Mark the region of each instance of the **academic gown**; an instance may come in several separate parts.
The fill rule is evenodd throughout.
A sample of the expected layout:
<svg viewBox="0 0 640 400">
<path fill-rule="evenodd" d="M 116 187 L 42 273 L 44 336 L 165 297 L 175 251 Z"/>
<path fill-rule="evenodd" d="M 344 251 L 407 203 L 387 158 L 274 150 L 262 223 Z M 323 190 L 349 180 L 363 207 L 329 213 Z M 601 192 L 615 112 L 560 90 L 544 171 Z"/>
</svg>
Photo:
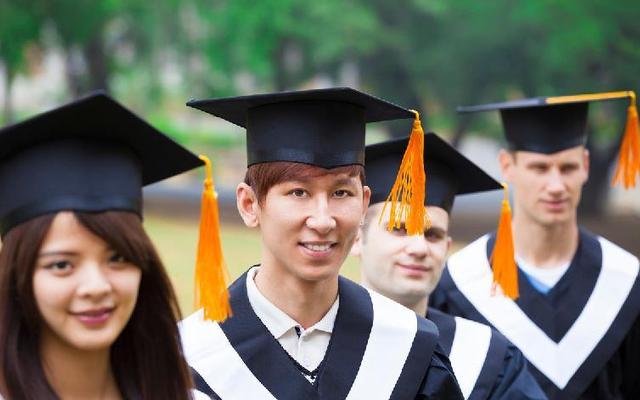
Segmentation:
<svg viewBox="0 0 640 400">
<path fill-rule="evenodd" d="M 430 305 L 451 314 L 490 324 L 521 350 L 529 362 L 532 372 L 550 399 L 640 399 L 640 379 L 636 376 L 640 370 L 640 286 L 638 258 L 605 239 L 580 228 L 578 248 L 567 271 L 552 289 L 546 294 L 539 292 L 530 284 L 526 275 L 519 269 L 520 296 L 515 302 L 503 296 L 491 296 L 491 272 L 488 260 L 496 235 L 485 235 L 450 257 L 438 287 L 430 299 Z"/>
<path fill-rule="evenodd" d="M 494 400 L 503 399 L 542 400 L 547 398 L 530 372 L 527 367 L 527 362 L 522 353 L 501 334 L 487 325 L 459 317 L 452 316 L 430 307 L 427 314 L 427 318 L 434 322 L 439 331 L 439 343 L 449 358 L 455 374 L 464 396 L 469 400 Z"/>
<path fill-rule="evenodd" d="M 285 351 L 258 318 L 247 299 L 246 273 L 230 286 L 230 300 L 234 315 L 221 324 L 203 320 L 202 311 L 198 311 L 180 323 L 180 327 L 185 357 L 192 369 L 197 389 L 215 399 L 233 400 L 260 399 L 296 400 L 381 399 L 463 399 L 446 355 L 437 343 L 437 330 L 433 323 L 392 301 L 360 286 L 343 277 L 339 277 L 340 304 L 330 342 L 314 383 L 308 381 Z"/>
</svg>

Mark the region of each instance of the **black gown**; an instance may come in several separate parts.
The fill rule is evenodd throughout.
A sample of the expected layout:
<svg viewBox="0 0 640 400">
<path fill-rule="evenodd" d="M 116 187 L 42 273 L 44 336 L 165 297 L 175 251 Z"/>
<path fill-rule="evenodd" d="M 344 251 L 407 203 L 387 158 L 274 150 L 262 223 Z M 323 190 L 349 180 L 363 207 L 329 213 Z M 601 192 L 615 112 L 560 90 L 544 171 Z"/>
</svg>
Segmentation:
<svg viewBox="0 0 640 400">
<path fill-rule="evenodd" d="M 467 320 L 444 313 L 431 307 L 428 311 L 427 318 L 434 322 L 440 332 L 439 341 L 448 357 L 451 357 L 452 351 L 459 354 L 457 359 L 450 358 L 456 375 L 464 394 L 468 400 L 494 400 L 503 399 L 542 400 L 547 398 L 527 367 L 527 363 L 522 353 L 501 334 L 488 326 Z M 481 365 L 481 368 L 469 368 L 469 365 Z M 457 364 L 452 363 L 459 360 Z"/>
<path fill-rule="evenodd" d="M 430 305 L 448 313 L 492 325 L 518 347 L 529 361 L 532 372 L 550 399 L 640 399 L 640 380 L 636 377 L 640 368 L 640 286 L 638 258 L 604 239 L 580 228 L 578 248 L 567 271 L 554 287 L 545 295 L 532 286 L 524 273 L 519 269 L 520 296 L 515 302 L 500 296 L 490 296 L 490 268 L 487 261 L 495 240 L 495 235 L 486 235 L 450 257 L 439 286 L 430 299 Z"/>
<path fill-rule="evenodd" d="M 413 312 L 342 277 L 339 278 L 340 304 L 330 342 L 314 383 L 310 383 L 253 311 L 248 299 L 245 274 L 230 286 L 230 298 L 234 316 L 220 324 L 202 319 L 202 312 L 197 312 L 180 323 L 185 356 L 192 369 L 197 389 L 215 399 L 233 400 L 238 399 L 318 400 L 357 399 L 463 399 L 446 355 L 437 342 L 437 329 L 429 320 L 416 316 Z"/>
</svg>

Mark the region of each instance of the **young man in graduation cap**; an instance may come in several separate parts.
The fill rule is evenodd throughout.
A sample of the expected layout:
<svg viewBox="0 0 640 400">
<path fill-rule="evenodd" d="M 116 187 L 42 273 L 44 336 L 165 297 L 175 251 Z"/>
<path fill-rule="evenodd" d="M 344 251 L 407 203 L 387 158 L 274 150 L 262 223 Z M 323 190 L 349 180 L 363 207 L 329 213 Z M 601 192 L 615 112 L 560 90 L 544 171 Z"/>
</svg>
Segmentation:
<svg viewBox="0 0 640 400">
<path fill-rule="evenodd" d="M 466 399 L 547 399 L 528 370 L 526 361 L 518 349 L 507 341 L 500 333 L 483 324 L 445 314 L 428 306 L 428 297 L 437 284 L 445 264 L 445 258 L 451 244 L 451 238 L 448 233 L 450 213 L 456 195 L 498 189 L 503 187 L 474 164 L 433 133 L 425 135 L 424 152 L 424 167 L 426 171 L 426 197 L 424 205 L 429 217 L 429 226 L 425 226 L 423 235 L 409 236 L 402 221 L 389 232 L 385 227 L 389 221 L 388 206 L 385 211 L 385 201 L 395 182 L 396 171 L 401 163 L 408 139 L 400 139 L 367 146 L 365 171 L 371 191 L 371 204 L 367 212 L 364 224 L 351 252 L 359 258 L 363 285 L 390 298 L 434 322 L 439 330 L 439 341 L 450 358 L 454 372 Z"/>
<path fill-rule="evenodd" d="M 580 227 L 576 218 L 583 184 L 587 181 L 589 169 L 589 152 L 585 147 L 588 106 L 591 101 L 630 97 L 632 101 L 615 179 L 631 186 L 640 167 L 637 113 L 635 109 L 635 97 L 631 91 L 617 93 L 533 99 L 461 108 L 462 112 L 499 110 L 509 148 L 500 152 L 499 160 L 502 173 L 514 192 L 514 217 L 511 224 L 505 224 L 504 229 L 513 228 L 513 246 L 495 244 L 495 234 L 487 234 L 451 256 L 438 288 L 432 297 L 431 304 L 453 314 L 491 324 L 521 350 L 530 363 L 534 374 L 549 397 L 555 399 L 625 399 L 640 398 L 640 382 L 636 376 L 640 363 L 640 288 L 638 259 L 609 241 Z M 505 258 L 509 254 L 510 268 L 501 266 L 497 277 L 495 258 Z"/>
<path fill-rule="evenodd" d="M 414 113 L 350 88 L 336 88 L 195 101 L 188 104 L 243 127 L 247 130 L 248 168 L 245 179 L 236 189 L 238 210 L 246 226 L 261 229 L 262 251 L 260 264 L 251 268 L 229 287 L 232 316 L 221 323 L 208 320 L 207 307 L 183 321 L 181 328 L 187 360 L 193 369 L 198 388 L 214 398 L 231 399 L 393 399 L 462 398 L 448 360 L 437 343 L 437 330 L 433 324 L 400 305 L 339 276 L 339 270 L 355 239 L 369 202 L 370 190 L 364 183 L 364 135 L 367 122 L 413 117 Z"/>
</svg>

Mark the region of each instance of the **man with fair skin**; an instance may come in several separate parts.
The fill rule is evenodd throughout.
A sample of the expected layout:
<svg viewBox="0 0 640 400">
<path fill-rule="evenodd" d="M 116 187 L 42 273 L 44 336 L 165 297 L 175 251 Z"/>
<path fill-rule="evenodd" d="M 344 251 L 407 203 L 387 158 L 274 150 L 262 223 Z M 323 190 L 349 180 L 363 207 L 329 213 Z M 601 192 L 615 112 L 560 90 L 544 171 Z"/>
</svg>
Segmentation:
<svg viewBox="0 0 640 400">
<path fill-rule="evenodd" d="M 552 399 L 625 399 L 640 398 L 640 389 L 635 373 L 640 365 L 640 284 L 638 280 L 638 259 L 612 243 L 581 228 L 577 220 L 577 209 L 589 171 L 589 154 L 585 147 L 588 103 L 575 97 L 567 98 L 542 98 L 464 108 L 463 111 L 500 110 L 509 149 L 500 151 L 499 160 L 502 173 L 514 193 L 514 216 L 512 221 L 515 255 L 519 277 L 519 298 L 515 301 L 499 294 L 491 295 L 491 271 L 488 260 L 495 241 L 493 233 L 484 236 L 450 257 L 439 287 L 431 298 L 432 304 L 452 314 L 489 323 L 522 350 L 542 388 Z M 588 100 L 598 100 L 606 97 L 589 95 Z"/>
<path fill-rule="evenodd" d="M 339 270 L 355 239 L 369 202 L 370 189 L 363 185 L 364 122 L 412 117 L 408 111 L 355 90 L 343 88 L 259 95 L 228 99 L 197 101 L 189 104 L 247 128 L 248 172 L 236 191 L 238 209 L 246 226 L 260 230 L 262 238 L 261 261 L 230 286 L 230 300 L 234 315 L 223 323 L 208 322 L 199 311 L 181 323 L 186 358 L 192 367 L 197 387 L 215 399 L 393 399 L 462 398 L 448 360 L 437 345 L 437 331 L 434 325 L 400 306 L 339 276 Z"/>
<path fill-rule="evenodd" d="M 392 173 L 400 165 L 407 139 L 396 140 L 368 146 L 366 152 L 367 164 L 365 168 L 372 195 L 371 205 L 352 251 L 360 260 L 362 284 L 411 309 L 419 315 L 426 316 L 436 324 L 440 333 L 439 341 L 451 360 L 453 368 L 465 398 L 470 399 L 547 399 L 528 370 L 525 360 L 521 353 L 500 334 L 483 324 L 453 317 L 428 307 L 428 298 L 439 281 L 451 243 L 451 238 L 448 233 L 450 211 L 456 195 L 501 188 L 499 184 L 436 135 L 431 133 L 426 135 L 424 159 L 427 178 L 425 207 L 430 223 L 422 235 L 409 236 L 402 223 L 391 231 L 386 230 L 390 213 L 384 207 L 384 200 L 394 181 Z"/>
</svg>

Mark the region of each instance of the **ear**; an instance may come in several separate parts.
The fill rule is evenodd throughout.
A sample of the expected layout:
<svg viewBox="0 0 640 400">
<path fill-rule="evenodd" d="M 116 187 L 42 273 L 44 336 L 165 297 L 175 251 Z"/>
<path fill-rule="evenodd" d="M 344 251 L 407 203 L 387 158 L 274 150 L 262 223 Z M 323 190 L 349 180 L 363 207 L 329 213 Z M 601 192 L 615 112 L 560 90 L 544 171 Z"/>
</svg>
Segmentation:
<svg viewBox="0 0 640 400">
<path fill-rule="evenodd" d="M 250 186 L 244 183 L 239 183 L 236 189 L 236 199 L 238 211 L 246 226 L 252 228 L 259 226 L 259 216 L 260 208 L 256 194 Z"/>
<path fill-rule="evenodd" d="M 452 238 L 451 236 L 447 236 L 447 246 L 446 253 L 444 254 L 449 254 L 449 252 L 451 249 L 452 242 Z"/>
<path fill-rule="evenodd" d="M 511 177 L 513 166 L 515 163 L 514 155 L 504 149 L 500 149 L 498 157 L 501 173 L 502 179 L 511 184 Z"/>
<path fill-rule="evenodd" d="M 588 180 L 590 168 L 590 154 L 589 150 L 585 148 L 583 154 L 583 163 L 586 175 L 585 178 L 585 182 Z"/>
<path fill-rule="evenodd" d="M 364 233 L 362 228 L 360 227 L 358 230 L 355 241 L 354 242 L 350 251 L 350 255 L 360 258 L 362 254 L 363 248 L 362 237 Z"/>
<path fill-rule="evenodd" d="M 363 221 L 365 217 L 370 203 L 371 193 L 371 189 L 367 185 L 363 186 L 363 211 L 361 217 Z"/>
</svg>

